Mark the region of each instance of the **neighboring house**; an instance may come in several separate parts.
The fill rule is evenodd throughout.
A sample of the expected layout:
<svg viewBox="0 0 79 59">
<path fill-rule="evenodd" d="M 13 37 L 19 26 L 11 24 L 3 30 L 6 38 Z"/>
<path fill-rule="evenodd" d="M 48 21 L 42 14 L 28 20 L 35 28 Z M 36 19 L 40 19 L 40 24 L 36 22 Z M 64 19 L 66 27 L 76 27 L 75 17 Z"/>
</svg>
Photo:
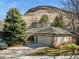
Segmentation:
<svg viewBox="0 0 79 59">
<path fill-rule="evenodd" d="M 3 35 L 3 33 L 4 23 L 0 23 L 0 39 L 2 39 Z"/>
<path fill-rule="evenodd" d="M 54 47 L 58 47 L 62 44 L 67 43 L 72 43 L 76 42 L 75 37 L 70 33 L 65 30 L 62 29 L 57 27 L 47 27 L 43 28 L 32 28 L 27 31 L 28 35 L 28 36 L 27 40 L 34 43 L 37 43 L 45 45 Z"/>
</svg>

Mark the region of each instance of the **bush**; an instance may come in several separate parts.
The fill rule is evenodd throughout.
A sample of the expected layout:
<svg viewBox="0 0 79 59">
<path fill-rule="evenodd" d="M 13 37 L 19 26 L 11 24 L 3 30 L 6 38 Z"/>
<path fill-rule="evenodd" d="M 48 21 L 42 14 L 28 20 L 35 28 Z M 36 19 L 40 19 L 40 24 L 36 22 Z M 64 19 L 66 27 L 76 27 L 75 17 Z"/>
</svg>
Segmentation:
<svg viewBox="0 0 79 59">
<path fill-rule="evenodd" d="M 60 49 L 62 52 L 61 54 L 68 55 L 75 55 L 79 54 L 79 46 L 75 44 L 68 44 L 61 46 Z"/>
<path fill-rule="evenodd" d="M 54 48 L 45 48 L 38 51 L 30 55 L 37 55 L 35 56 L 39 55 L 40 57 L 40 55 L 47 56 L 57 56 L 61 55 L 65 56 L 70 55 L 78 55 L 79 53 L 79 46 L 75 44 L 65 44 L 67 45 L 62 45 L 61 47 L 56 49 Z"/>
<path fill-rule="evenodd" d="M 71 49 L 79 49 L 79 46 L 75 44 L 68 44 L 67 47 Z"/>
</svg>

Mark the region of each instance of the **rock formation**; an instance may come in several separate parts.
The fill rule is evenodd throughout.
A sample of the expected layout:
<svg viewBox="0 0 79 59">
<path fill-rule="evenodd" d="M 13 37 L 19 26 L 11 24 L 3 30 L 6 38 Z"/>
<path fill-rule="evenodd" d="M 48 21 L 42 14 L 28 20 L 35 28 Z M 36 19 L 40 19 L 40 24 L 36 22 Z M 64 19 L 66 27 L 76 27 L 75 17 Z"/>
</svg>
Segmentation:
<svg viewBox="0 0 79 59">
<path fill-rule="evenodd" d="M 69 22 L 68 18 L 67 17 L 67 12 L 65 10 L 54 7 L 50 6 L 40 6 L 33 8 L 27 11 L 24 15 L 23 17 L 22 15 L 23 20 L 27 23 L 27 26 L 30 26 L 33 21 L 34 23 L 35 19 L 38 23 L 42 15 L 44 15 L 44 14 L 48 16 L 49 20 L 49 23 L 53 22 L 54 18 L 59 15 L 62 14 L 64 18 L 64 20 L 66 24 L 66 26 Z"/>
</svg>

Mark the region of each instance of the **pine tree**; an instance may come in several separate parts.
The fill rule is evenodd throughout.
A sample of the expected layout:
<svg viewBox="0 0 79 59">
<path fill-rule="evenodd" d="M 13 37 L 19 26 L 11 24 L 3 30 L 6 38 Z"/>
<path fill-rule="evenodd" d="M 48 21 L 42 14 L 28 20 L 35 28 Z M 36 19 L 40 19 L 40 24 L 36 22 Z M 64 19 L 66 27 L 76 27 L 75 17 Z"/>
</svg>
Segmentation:
<svg viewBox="0 0 79 59">
<path fill-rule="evenodd" d="M 26 23 L 22 20 L 20 12 L 15 8 L 11 8 L 8 12 L 6 18 L 5 19 L 5 23 L 3 31 L 4 31 L 4 40 L 10 45 L 16 44 L 19 43 L 24 43 L 25 42 L 26 34 Z"/>
<path fill-rule="evenodd" d="M 32 21 L 30 28 L 36 28 L 38 23 L 37 24 L 36 19 L 33 23 Z"/>
<path fill-rule="evenodd" d="M 63 16 L 61 15 L 57 16 L 56 15 L 56 19 L 55 17 L 53 24 L 52 22 L 51 26 L 63 28 L 64 30 L 65 26 L 65 23 L 63 19 Z"/>
<path fill-rule="evenodd" d="M 40 23 L 42 27 L 47 25 L 49 21 L 48 20 L 48 16 L 46 15 L 42 15 L 42 16 L 39 22 Z"/>
</svg>

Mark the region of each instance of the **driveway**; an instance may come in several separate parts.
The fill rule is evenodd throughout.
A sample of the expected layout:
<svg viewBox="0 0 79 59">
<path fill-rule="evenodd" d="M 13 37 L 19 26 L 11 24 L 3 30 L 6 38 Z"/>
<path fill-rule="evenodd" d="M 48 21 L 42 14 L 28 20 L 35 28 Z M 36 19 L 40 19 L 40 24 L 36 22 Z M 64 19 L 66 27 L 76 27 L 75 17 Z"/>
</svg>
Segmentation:
<svg viewBox="0 0 79 59">
<path fill-rule="evenodd" d="M 37 44 L 31 44 L 27 46 L 15 47 L 10 47 L 4 50 L 0 50 L 0 57 L 5 56 L 5 57 L 10 56 L 18 57 L 27 56 L 30 54 L 35 52 L 39 50 L 45 48 L 49 48 L 43 45 Z"/>
<path fill-rule="evenodd" d="M 31 44 L 27 45 L 27 47 L 34 49 L 38 49 L 49 48 L 45 45 L 43 45 L 36 43 Z"/>
</svg>

